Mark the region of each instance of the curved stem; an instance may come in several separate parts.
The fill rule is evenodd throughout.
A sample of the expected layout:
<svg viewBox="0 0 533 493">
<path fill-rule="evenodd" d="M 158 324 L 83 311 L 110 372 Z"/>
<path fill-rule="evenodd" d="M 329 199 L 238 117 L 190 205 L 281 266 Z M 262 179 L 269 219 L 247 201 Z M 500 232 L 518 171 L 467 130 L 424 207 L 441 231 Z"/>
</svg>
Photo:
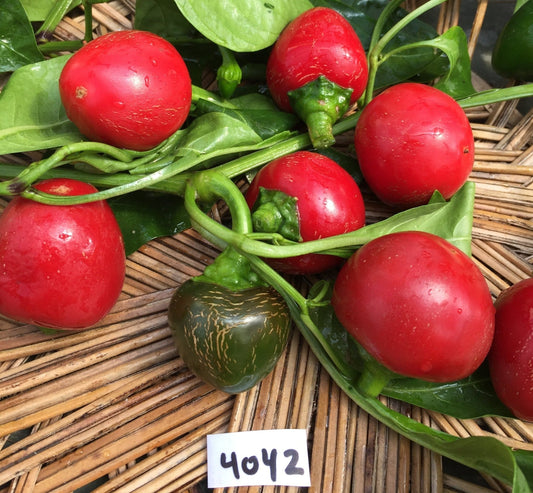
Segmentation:
<svg viewBox="0 0 533 493">
<path fill-rule="evenodd" d="M 89 195 L 69 196 L 52 195 L 28 189 L 36 180 L 53 176 L 58 177 L 62 176 L 61 172 L 49 173 L 54 168 L 61 165 L 66 157 L 75 152 L 90 150 L 110 153 L 118 159 L 131 159 L 136 154 L 107 145 L 90 142 L 82 142 L 63 147 L 46 160 L 46 164 L 34 163 L 26 168 L 11 180 L 0 182 L 0 194 L 9 196 L 21 194 L 29 199 L 44 203 L 62 205 L 104 200 L 145 188 L 150 189 L 170 189 L 172 194 L 183 195 L 189 175 L 179 176 L 205 159 L 249 150 L 253 152 L 225 163 L 214 168 L 230 178 L 234 178 L 253 170 L 274 159 L 293 152 L 311 147 L 311 143 L 308 134 L 299 134 L 275 143 L 262 149 L 255 146 L 224 149 L 205 155 L 184 156 L 177 161 L 170 161 L 164 167 L 160 161 L 158 165 L 159 169 L 149 175 L 136 176 L 120 173 L 114 175 L 76 174 L 77 178 L 110 188 Z M 354 128 L 359 117 L 359 113 L 355 113 L 335 123 L 332 134 L 337 135 Z M 169 183 L 168 187 L 156 185 L 164 181 Z M 64 175 L 72 175 L 72 170 L 67 169 Z M 10 174 L 13 168 L 9 168 Z"/>
<path fill-rule="evenodd" d="M 15 195 L 24 190 L 41 177 L 47 171 L 63 164 L 67 157 L 76 155 L 85 151 L 98 152 L 105 153 L 112 156 L 116 159 L 125 162 L 130 162 L 133 158 L 131 153 L 106 144 L 85 141 L 64 146 L 53 153 L 49 158 L 33 163 L 25 168 L 19 175 L 11 180 L 0 183 L 0 195 Z"/>
<path fill-rule="evenodd" d="M 232 221 L 232 231 L 239 234 L 247 234 L 253 232 L 252 220 L 249 208 L 243 195 L 237 186 L 232 180 L 216 170 L 207 170 L 200 173 L 195 173 L 188 183 L 185 192 L 185 200 L 189 207 L 195 207 L 200 212 L 196 205 L 196 200 L 211 204 L 221 199 L 225 202 L 229 209 Z"/>
<path fill-rule="evenodd" d="M 217 223 L 201 211 L 197 204 L 197 200 L 211 202 L 219 198 L 225 201 L 230 210 L 232 221 L 232 229 L 223 228 L 230 232 L 233 238 L 245 238 L 244 234 L 251 232 L 252 228 L 250 211 L 243 195 L 233 181 L 222 174 L 213 170 L 209 170 L 195 175 L 188 183 L 185 193 L 185 205 L 194 225 L 199 223 L 201 231 L 208 224 Z M 254 270 L 259 276 L 282 295 L 293 312 L 296 308 L 296 314 L 306 325 L 320 343 L 323 348 L 338 367 L 343 368 L 344 366 L 311 319 L 309 313 L 307 299 L 291 284 L 256 255 L 238 248 L 234 243 L 228 245 L 248 260 Z M 207 233 L 211 236 L 212 231 L 210 227 Z M 205 222 L 202 217 L 209 220 Z"/>
<path fill-rule="evenodd" d="M 391 29 L 381 36 L 384 25 L 387 19 L 392 13 L 402 2 L 402 0 L 392 0 L 383 10 L 377 22 L 372 37 L 368 57 L 369 73 L 366 91 L 364 97 L 363 105 L 368 104 L 373 97 L 374 88 L 377 70 L 383 61 L 382 53 L 387 44 L 407 25 L 422 14 L 447 0 L 429 0 L 408 14 L 394 25 Z"/>
</svg>

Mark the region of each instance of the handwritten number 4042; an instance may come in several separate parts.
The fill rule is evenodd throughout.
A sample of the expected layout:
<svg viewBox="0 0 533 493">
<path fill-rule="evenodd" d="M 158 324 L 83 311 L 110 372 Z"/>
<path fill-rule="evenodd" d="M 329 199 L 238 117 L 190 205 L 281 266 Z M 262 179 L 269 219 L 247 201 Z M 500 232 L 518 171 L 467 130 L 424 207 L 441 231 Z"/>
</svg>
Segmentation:
<svg viewBox="0 0 533 493">
<path fill-rule="evenodd" d="M 225 453 L 221 453 L 220 459 L 220 463 L 223 468 L 231 468 L 235 478 L 240 480 L 240 471 L 247 475 L 255 475 L 259 470 L 261 464 L 269 468 L 271 481 L 276 483 L 277 477 L 277 459 L 278 451 L 274 448 L 269 452 L 264 447 L 261 451 L 261 463 L 258 457 L 254 455 L 245 457 L 239 463 L 236 452 L 231 452 L 228 459 Z M 282 453 L 288 460 L 284 471 L 286 475 L 304 475 L 304 469 L 298 466 L 299 455 L 297 450 L 293 449 L 287 449 Z"/>
</svg>

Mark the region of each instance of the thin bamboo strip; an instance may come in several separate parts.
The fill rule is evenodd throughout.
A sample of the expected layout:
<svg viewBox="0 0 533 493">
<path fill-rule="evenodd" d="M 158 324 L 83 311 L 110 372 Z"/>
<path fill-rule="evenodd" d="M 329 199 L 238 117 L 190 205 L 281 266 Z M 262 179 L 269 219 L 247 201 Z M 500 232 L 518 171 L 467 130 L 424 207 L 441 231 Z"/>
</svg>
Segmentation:
<svg viewBox="0 0 533 493">
<path fill-rule="evenodd" d="M 13 485 L 13 493 L 23 493 L 27 491 L 33 491 L 35 485 L 41 468 L 41 464 L 38 464 L 30 470 L 26 472 L 22 475 L 16 478 L 16 480 Z M 41 428 L 46 427 L 56 422 L 60 419 L 59 415 L 51 419 L 44 422 L 39 423 L 32 428 L 31 434 L 37 433 Z"/>
<path fill-rule="evenodd" d="M 532 168 L 528 166 L 513 164 L 517 158 L 523 155 L 523 153 L 514 151 L 500 152 L 492 150 L 481 150 L 476 153 L 476 160 L 473 166 L 473 171 L 484 171 L 488 173 L 501 174 L 513 174 L 531 176 L 533 173 Z"/>
<path fill-rule="evenodd" d="M 321 370 L 320 375 L 318 394 L 317 412 L 313 440 L 313 445 L 311 467 L 311 475 L 312 491 L 329 492 L 333 491 L 332 489 L 333 481 L 331 476 L 333 471 L 341 470 L 336 463 L 335 444 L 337 422 L 336 421 L 338 409 L 338 388 L 333 384 L 327 372 Z M 320 449 L 320 453 L 316 452 Z"/>
<path fill-rule="evenodd" d="M 520 441 L 524 441 L 524 437 L 512 426 L 512 420 L 496 417 L 484 417 L 482 420 L 483 426 L 488 427 L 491 432 L 497 435 L 505 435 L 515 440 Z"/>
<path fill-rule="evenodd" d="M 0 451 L 0 462 L 7 461 L 9 457 L 14 462 L 22 461 L 24 456 L 30 454 L 35 458 L 46 448 L 53 445 L 63 438 L 67 439 L 95 425 L 98 419 L 104 418 L 109 424 L 120 408 L 119 403 L 127 397 L 130 403 L 134 403 L 141 399 L 146 400 L 157 393 L 164 393 L 169 388 L 184 384 L 187 380 L 191 380 L 191 375 L 182 371 L 184 367 L 178 368 L 171 362 L 158 367 L 144 370 L 133 375 L 116 381 L 89 394 L 88 398 L 78 400 L 72 411 L 67 413 L 58 421 L 45 427 L 12 444 L 7 448 Z M 61 416 L 62 410 L 59 406 L 51 416 Z M 40 422 L 53 418 L 41 418 Z M 20 429 L 25 429 L 29 426 L 20 426 Z M 20 457 L 14 454 L 22 454 Z M 0 468 L 0 472 L 4 470 Z"/>
<path fill-rule="evenodd" d="M 487 10 L 488 0 L 478 0 L 478 4 L 468 42 L 468 49 L 469 57 L 472 59 L 482 28 L 483 23 Z"/>
<path fill-rule="evenodd" d="M 119 378 L 175 357 L 175 349 L 167 340 L 143 347 L 120 356 L 111 361 L 91 366 L 72 375 L 68 375 L 50 383 L 45 386 L 35 388 L 25 392 L 0 401 L 2 409 L 1 417 L 2 431 L 5 432 L 23 417 L 31 421 L 41 411 L 51 406 L 55 406 L 63 402 L 77 397 Z"/>
<path fill-rule="evenodd" d="M 510 246 L 521 247 L 530 250 L 533 246 L 533 234 L 532 230 L 526 227 L 518 227 L 513 225 L 502 223 L 495 223 L 494 221 L 478 217 L 474 217 L 473 230 L 473 238 L 482 239 L 488 241 L 500 241 Z"/>
<path fill-rule="evenodd" d="M 510 222 L 519 218 L 527 224 L 529 220 L 533 217 L 533 204 L 530 205 L 526 204 L 510 204 L 493 201 L 487 199 L 477 198 L 474 207 L 475 214 L 484 215 L 490 218 L 494 215 L 497 220 Z"/>
<path fill-rule="evenodd" d="M 103 320 L 101 324 L 90 330 L 67 332 L 52 334 L 45 334 L 37 328 L 18 335 L 15 328 L 4 336 L 5 349 L 0 350 L 0 361 L 7 361 L 27 356 L 35 355 L 70 347 L 93 339 L 101 335 L 111 337 L 116 331 L 119 335 L 126 326 L 131 330 L 130 335 L 135 333 L 135 328 L 139 318 L 154 321 L 151 323 L 161 323 L 165 320 L 169 297 L 172 290 L 151 293 L 132 299 L 119 301 L 112 312 Z M 144 325 L 140 325 L 138 330 L 142 329 Z"/>
<path fill-rule="evenodd" d="M 423 476 L 423 448 L 417 444 L 413 444 L 411 447 L 411 454 L 413 474 L 413 481 L 411 485 L 411 491 L 414 493 L 421 493 L 424 491 L 423 488 L 424 474 Z M 422 414 L 420 408 L 413 407 L 411 411 L 411 415 L 415 420 L 420 420 Z"/>
<path fill-rule="evenodd" d="M 227 394 L 212 392 L 202 399 L 195 399 L 186 405 L 190 415 L 185 418 L 182 407 L 174 404 L 169 412 L 163 413 L 162 409 L 155 410 L 162 416 L 156 421 L 152 421 L 154 411 L 148 412 L 112 433 L 93 441 L 85 447 L 83 456 L 74 452 L 42 468 L 39 480 L 34 491 L 40 493 L 54 491 L 67 493 L 114 470 L 121 464 L 127 463 L 172 440 L 189 433 L 225 412 L 229 412 L 232 403 Z M 67 482 L 63 471 L 68 464 L 69 476 Z M 160 408 L 169 407 L 164 404 Z"/>
<path fill-rule="evenodd" d="M 72 452 L 68 455 L 64 455 L 59 461 L 68 462 L 70 467 L 72 461 L 78 461 L 82 462 L 86 460 L 86 454 L 99 448 L 112 444 L 117 437 L 122 435 L 131 437 L 140 430 L 148 423 L 153 422 L 156 428 L 161 420 L 184 406 L 195 405 L 205 405 L 206 408 L 210 408 L 213 402 L 224 402 L 231 399 L 228 395 L 213 392 L 212 388 L 191 378 L 185 378 L 175 381 L 165 381 L 162 385 L 156 384 L 155 388 L 147 388 L 133 398 L 133 405 L 123 401 L 112 405 L 108 413 L 111 409 L 116 413 L 113 420 L 102 428 L 103 422 L 94 423 L 99 427 L 98 440 L 86 444 L 84 448 L 84 456 L 76 458 L 76 452 Z M 47 466 L 49 475 L 61 470 L 61 466 L 56 462 Z M 176 425 L 188 421 L 183 412 L 180 418 L 175 420 Z M 162 399 L 158 398 L 156 388 L 161 391 Z M 157 429 L 153 429 L 150 433 L 155 433 Z M 81 428 L 80 433 L 86 433 Z M 122 463 L 127 464 L 128 460 Z"/>
<path fill-rule="evenodd" d="M 67 414 L 58 421 L 15 443 L 8 448 L 1 451 L 1 462 L 0 477 L 2 481 L 19 475 L 39 465 L 49 461 L 88 443 L 95 437 L 107 433 L 128 422 L 136 416 L 134 412 L 144 413 L 158 404 L 158 395 L 166 396 L 170 399 L 183 399 L 183 395 L 193 392 L 197 393 L 198 383 L 189 378 L 177 378 L 164 380 L 140 389 L 137 393 L 129 392 L 116 388 L 102 397 L 76 410 L 72 415 Z"/>
<path fill-rule="evenodd" d="M 521 187 L 511 186 L 504 186 L 487 182 L 476 182 L 476 196 L 482 198 L 487 198 L 504 202 L 522 204 L 520 203 L 533 204 L 533 190 L 529 190 Z"/>
<path fill-rule="evenodd" d="M 168 338 L 169 334 L 167 326 L 154 330 L 150 330 L 137 336 L 125 333 L 121 339 L 110 344 L 107 337 L 95 339 L 74 347 L 70 347 L 60 352 L 36 359 L 16 371 L 5 372 L 2 376 L 0 391 L 0 396 L 4 397 L 30 389 L 90 366 L 98 362 L 105 361 L 133 349 Z M 150 319 L 146 327 L 153 329 L 153 324 Z M 91 345 L 92 341 L 99 346 L 97 350 Z"/>
<path fill-rule="evenodd" d="M 450 475 L 446 474 L 443 476 L 443 480 L 444 488 L 443 493 L 493 493 L 496 491 L 504 493 L 505 491 L 510 493 L 511 489 L 499 489 L 497 490 L 475 484 L 469 481 Z"/>
<path fill-rule="evenodd" d="M 500 142 L 504 136 L 509 132 L 509 129 L 500 126 L 490 125 L 486 123 L 478 123 L 472 122 L 471 126 L 474 137 L 476 141 L 476 145 L 480 145 L 480 141 L 490 141 L 490 143 L 493 147 L 494 142 Z"/>
<path fill-rule="evenodd" d="M 472 245 L 474 255 L 492 268 L 496 272 L 500 274 L 508 283 L 508 285 L 515 283 L 525 278 L 533 276 L 533 271 L 532 267 L 512 253 L 502 245 L 494 242 L 484 242 L 474 239 Z"/>
<path fill-rule="evenodd" d="M 111 19 L 116 22 L 119 27 L 118 29 L 131 29 L 133 26 L 132 20 L 119 11 L 120 2 L 111 2 L 107 3 L 93 4 L 93 15 L 98 14 L 97 20 L 100 22 L 100 17 L 106 20 Z M 130 9 L 126 9 L 127 14 L 131 14 Z M 108 26 L 111 30 L 113 29 L 109 26 Z"/>
<path fill-rule="evenodd" d="M 521 119 L 503 139 L 498 142 L 495 147 L 499 149 L 521 149 L 529 143 L 531 142 L 533 125 L 533 109 L 521 118 Z"/>
<path fill-rule="evenodd" d="M 518 100 L 510 100 L 494 104 L 494 109 L 488 116 L 486 121 L 489 125 L 496 126 L 505 127 L 511 125 L 517 117 L 517 110 Z"/>
<path fill-rule="evenodd" d="M 178 487 L 180 476 L 173 469 L 199 453 L 202 464 L 206 459 L 206 450 L 205 438 L 206 434 L 226 432 L 231 413 L 227 412 L 207 423 L 204 428 L 199 428 L 190 433 L 186 442 L 179 440 L 173 442 L 158 450 L 144 459 L 140 461 L 123 473 L 119 474 L 96 489 L 93 493 L 127 493 L 141 490 L 146 487 L 157 487 L 157 492 L 162 488 L 162 483 L 154 484 L 163 474 L 170 475 L 168 483 Z M 187 469 L 191 469 L 190 465 Z"/>
<path fill-rule="evenodd" d="M 458 25 L 459 20 L 460 8 L 460 0 L 449 0 L 442 4 L 439 12 L 439 16 L 437 24 L 437 32 L 441 34 L 448 30 L 450 27 Z"/>
<path fill-rule="evenodd" d="M 382 491 L 386 489 L 386 481 L 388 476 L 387 463 L 387 453 L 388 439 L 387 426 L 380 422 L 377 422 L 376 431 L 376 456 L 374 474 L 374 478 L 375 490 Z"/>
<path fill-rule="evenodd" d="M 206 264 L 200 264 L 194 269 L 190 269 L 188 273 L 183 272 L 185 265 L 179 258 L 172 258 L 172 263 L 168 263 L 164 261 L 167 256 L 159 250 L 155 248 L 146 248 L 141 252 L 136 252 L 130 256 L 132 263 L 139 272 L 146 272 L 150 275 L 155 275 L 160 279 L 162 284 L 168 284 L 164 287 L 176 287 L 176 277 L 177 273 L 182 274 L 187 274 L 191 276 L 197 275 Z"/>
<path fill-rule="evenodd" d="M 354 450 L 355 450 L 352 483 L 352 493 L 363 493 L 365 490 L 365 484 L 366 458 L 368 446 L 368 430 L 370 418 L 367 413 L 357 408 L 357 418 L 356 436 Z"/>
<path fill-rule="evenodd" d="M 533 166 L 533 146 L 530 146 L 518 156 L 517 157 L 511 164 L 511 165 L 518 166 Z"/>
<path fill-rule="evenodd" d="M 341 392 L 339 396 L 338 417 L 338 421 L 342 426 L 337 426 L 336 433 L 336 447 L 335 454 L 336 464 L 338 464 L 336 472 L 333 476 L 332 491 L 337 492 L 341 492 L 348 491 L 347 485 L 352 475 L 353 467 L 352 468 L 355 424 L 354 414 L 355 404 L 351 402 L 345 393 Z"/>
<path fill-rule="evenodd" d="M 162 290 L 176 286 L 176 281 L 165 275 L 160 270 L 156 271 L 151 268 L 148 262 L 144 264 L 136 262 L 130 262 L 129 267 L 130 267 L 129 274 L 131 278 L 143 283 L 145 286 L 150 288 L 154 291 Z"/>
</svg>

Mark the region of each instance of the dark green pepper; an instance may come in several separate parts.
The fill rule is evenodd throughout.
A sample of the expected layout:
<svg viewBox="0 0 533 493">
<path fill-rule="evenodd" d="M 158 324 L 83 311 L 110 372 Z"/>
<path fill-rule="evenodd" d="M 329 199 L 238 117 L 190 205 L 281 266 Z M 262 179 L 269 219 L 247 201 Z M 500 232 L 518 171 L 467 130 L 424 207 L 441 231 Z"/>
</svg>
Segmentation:
<svg viewBox="0 0 533 493">
<path fill-rule="evenodd" d="M 174 294 L 169 305 L 169 324 L 179 352 L 185 363 L 199 378 L 220 390 L 230 393 L 238 393 L 250 389 L 270 373 L 284 350 L 290 333 L 291 319 L 289 310 L 284 300 L 273 288 L 261 286 L 238 291 L 216 284 L 193 279 L 186 281 Z"/>
<path fill-rule="evenodd" d="M 500 33 L 492 53 L 492 66 L 497 73 L 505 77 L 521 81 L 533 81 L 533 0 L 529 0 L 515 11 L 511 18 Z"/>
<path fill-rule="evenodd" d="M 270 373 L 284 350 L 288 340 L 292 320 L 289 308 L 281 295 L 264 281 L 252 267 L 249 259 L 230 246 L 226 246 L 213 263 L 206 267 L 202 275 L 190 279 L 174 292 L 168 310 L 169 325 L 178 350 L 185 363 L 199 378 L 220 390 L 230 393 L 239 393 L 250 389 Z M 240 234 L 246 234 L 252 231 L 252 220 L 248 206 L 240 190 L 231 180 L 220 173 L 208 170 L 191 176 L 185 192 L 185 202 L 188 209 L 198 210 L 196 200 L 211 203 L 220 198 L 224 199 L 230 210 L 233 231 Z"/>
</svg>

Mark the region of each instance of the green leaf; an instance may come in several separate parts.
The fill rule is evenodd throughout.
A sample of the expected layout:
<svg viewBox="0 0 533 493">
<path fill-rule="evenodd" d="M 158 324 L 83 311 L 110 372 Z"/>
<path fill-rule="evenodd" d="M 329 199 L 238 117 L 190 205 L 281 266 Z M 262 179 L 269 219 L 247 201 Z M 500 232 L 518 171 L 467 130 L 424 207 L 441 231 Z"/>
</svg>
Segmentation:
<svg viewBox="0 0 533 493">
<path fill-rule="evenodd" d="M 190 227 L 190 221 L 181 197 L 155 193 L 142 190 L 113 198 L 108 201 L 120 226 L 124 239 L 126 254 L 130 254 L 146 243 L 155 238 L 174 235 Z"/>
<path fill-rule="evenodd" d="M 206 113 L 216 111 L 226 114 L 245 123 L 249 127 L 263 139 L 269 138 L 283 131 L 292 129 L 300 120 L 293 114 L 281 111 L 277 107 L 270 98 L 260 94 L 251 94 L 243 95 L 226 102 L 220 103 L 204 100 L 199 100 L 195 111 L 199 113 Z"/>
<path fill-rule="evenodd" d="M 383 394 L 424 408 L 429 409 L 461 419 L 473 419 L 488 415 L 496 416 L 513 417 L 512 413 L 503 405 L 494 392 L 486 366 L 485 365 L 472 375 L 462 380 L 443 384 L 432 383 L 410 378 L 399 378 L 390 381 L 383 391 Z"/>
<path fill-rule="evenodd" d="M 28 19 L 25 11 L 19 0 L 0 0 L 0 31 L 1 35 L 0 44 L 0 72 L 11 72 L 22 66 L 43 60 L 43 56 L 38 50 L 33 29 Z"/>
<path fill-rule="evenodd" d="M 32 151 L 57 147 L 84 140 L 74 125 L 67 117 L 60 99 L 58 84 L 59 74 L 69 56 L 63 56 L 28 65 L 18 69 L 12 74 L 0 96 L 0 154 Z"/>
<path fill-rule="evenodd" d="M 202 155 L 219 149 L 223 149 L 260 143 L 262 139 L 246 122 L 224 113 L 216 111 L 204 114 L 196 118 L 187 129 L 186 135 L 180 143 L 180 155 L 192 151 Z"/>
<path fill-rule="evenodd" d="M 20 0 L 25 10 L 29 20 L 33 22 L 38 21 L 44 21 L 48 16 L 54 7 L 57 3 L 57 0 Z M 81 3 L 81 0 L 72 0 L 70 7 L 71 9 L 75 7 Z"/>
<path fill-rule="evenodd" d="M 411 230 L 424 231 L 438 235 L 450 242 L 467 254 L 471 255 L 471 235 L 473 220 L 472 210 L 473 212 L 475 182 L 467 182 L 447 203 L 437 191 L 428 204 L 408 209 L 393 215 L 384 220 L 369 225 L 344 235 L 347 238 L 353 238 L 355 245 L 359 237 L 365 243 L 371 239 L 394 232 Z"/>
<path fill-rule="evenodd" d="M 136 29 L 145 30 L 155 33 L 163 37 L 172 43 L 182 41 L 187 37 L 194 36 L 198 34 L 194 28 L 185 18 L 175 4 L 174 0 L 137 0 L 136 4 L 135 13 L 134 25 Z"/>
<path fill-rule="evenodd" d="M 476 92 L 472 84 L 471 77 L 471 67 L 466 34 L 460 26 L 454 26 L 440 36 L 428 41 L 417 43 L 416 46 L 424 46 L 438 49 L 445 53 L 449 61 L 449 70 L 434 86 L 447 93 L 456 99 L 465 97 L 473 94 Z"/>
<path fill-rule="evenodd" d="M 30 21 L 43 21 L 47 16 L 50 11 L 56 2 L 56 0 L 20 0 L 20 1 L 26 12 L 27 16 Z"/>
<path fill-rule="evenodd" d="M 293 0 L 289 1 L 271 0 L 258 1 L 250 0 L 221 0 L 214 2 L 207 0 L 174 0 L 177 6 L 192 25 L 208 39 L 217 44 L 236 52 L 252 52 L 261 50 L 273 44 L 284 27 L 293 19 L 313 5 L 307 0 Z"/>
</svg>

